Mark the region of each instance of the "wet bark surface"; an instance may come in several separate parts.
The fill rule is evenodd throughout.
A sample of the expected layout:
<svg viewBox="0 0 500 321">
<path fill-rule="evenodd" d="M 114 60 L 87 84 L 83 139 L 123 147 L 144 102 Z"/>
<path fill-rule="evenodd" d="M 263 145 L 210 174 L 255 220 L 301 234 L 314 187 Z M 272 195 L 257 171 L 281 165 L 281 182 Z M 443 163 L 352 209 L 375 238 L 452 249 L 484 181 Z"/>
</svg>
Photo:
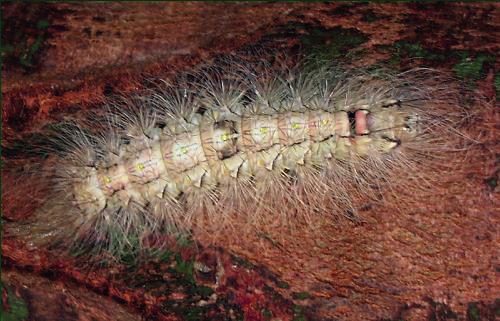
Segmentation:
<svg viewBox="0 0 500 321">
<path fill-rule="evenodd" d="M 20 239 L 10 236 L 2 241 L 3 316 L 8 320 L 101 320 L 259 320 L 492 320 L 499 316 L 498 247 L 499 241 L 498 162 L 498 108 L 484 111 L 474 109 L 469 131 L 478 141 L 467 150 L 463 168 L 444 178 L 446 188 L 423 200 L 416 195 L 411 207 L 400 209 L 367 204 L 363 222 L 342 222 L 317 232 L 283 231 L 281 240 L 250 231 L 217 240 L 217 246 L 204 246 L 208 241 L 201 236 L 184 244 L 177 244 L 137 263 L 134 258 L 124 257 L 117 262 L 90 269 L 71 257 L 54 255 L 50 249 L 31 249 Z M 130 94 L 144 87 L 148 78 L 168 79 L 195 66 L 234 51 L 263 48 L 262 60 L 268 49 L 294 53 L 301 52 L 350 65 L 370 65 L 381 63 L 401 69 L 417 66 L 428 66 L 447 71 L 495 104 L 500 88 L 498 53 L 499 5 L 495 3 L 474 4 L 444 3 L 439 4 L 283 3 L 187 3 L 134 3 L 52 4 L 2 3 L 2 92 L 3 158 L 17 158 L 24 153 L 15 143 L 25 141 L 42 127 L 74 116 L 82 110 L 97 108 L 108 97 L 118 94 Z M 30 213 L 4 202 L 4 220 L 19 220 Z M 2 185 L 16 184 L 3 176 Z"/>
</svg>

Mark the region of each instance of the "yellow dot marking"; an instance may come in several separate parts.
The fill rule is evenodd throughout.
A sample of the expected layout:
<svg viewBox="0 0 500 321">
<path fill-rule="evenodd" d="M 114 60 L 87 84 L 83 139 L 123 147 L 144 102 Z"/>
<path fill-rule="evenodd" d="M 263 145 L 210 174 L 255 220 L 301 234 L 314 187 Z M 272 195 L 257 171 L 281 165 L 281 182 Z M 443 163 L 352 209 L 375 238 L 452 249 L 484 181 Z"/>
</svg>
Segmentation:
<svg viewBox="0 0 500 321">
<path fill-rule="evenodd" d="M 328 119 L 324 119 L 321 121 L 321 125 L 326 125 L 330 122 L 329 121 Z"/>
<path fill-rule="evenodd" d="M 296 123 L 292 123 L 292 129 L 300 129 L 301 128 L 300 124 Z"/>
<path fill-rule="evenodd" d="M 136 166 L 137 170 L 141 171 L 145 169 L 145 168 L 144 164 L 140 163 L 139 162 Z"/>
<path fill-rule="evenodd" d="M 111 178 L 110 178 L 106 176 L 103 178 L 103 179 L 106 184 L 108 184 L 112 182 Z"/>
<path fill-rule="evenodd" d="M 188 152 L 188 148 L 186 146 L 182 146 L 180 149 L 180 153 L 183 154 L 187 154 Z"/>
<path fill-rule="evenodd" d="M 267 134 L 269 130 L 267 127 L 260 127 L 259 130 L 261 134 Z"/>
<path fill-rule="evenodd" d="M 220 136 L 221 141 L 222 141 L 224 142 L 229 140 L 230 139 L 229 134 L 225 133 Z"/>
</svg>

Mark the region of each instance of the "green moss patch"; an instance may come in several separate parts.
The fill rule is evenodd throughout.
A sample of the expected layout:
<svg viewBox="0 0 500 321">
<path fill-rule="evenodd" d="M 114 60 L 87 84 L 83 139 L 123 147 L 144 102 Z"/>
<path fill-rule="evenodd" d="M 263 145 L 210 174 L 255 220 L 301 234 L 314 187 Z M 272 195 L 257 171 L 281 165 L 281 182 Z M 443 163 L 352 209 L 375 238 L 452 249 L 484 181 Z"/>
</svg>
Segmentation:
<svg viewBox="0 0 500 321">
<path fill-rule="evenodd" d="M 422 44 L 414 42 L 404 41 L 398 41 L 394 43 L 392 49 L 393 55 L 389 62 L 393 64 L 399 64 L 402 60 L 407 59 L 423 59 L 428 62 L 435 63 L 443 62 L 445 59 L 445 54 L 425 48 Z"/>
<path fill-rule="evenodd" d="M 352 28 L 343 28 L 339 26 L 332 28 L 325 28 L 316 24 L 298 23 L 288 23 L 280 28 L 279 34 L 272 37 L 282 37 L 298 39 L 298 47 L 307 57 L 315 59 L 319 61 L 338 60 L 350 60 L 365 53 L 357 47 L 368 41 L 368 36 L 356 29 Z"/>
<path fill-rule="evenodd" d="M 355 48 L 366 42 L 369 38 L 364 34 L 356 29 L 337 27 L 330 29 L 325 29 L 317 28 L 310 30 L 308 34 L 299 37 L 299 40 L 303 48 L 313 56 L 325 61 L 343 58 L 344 57 L 351 58 L 347 55 L 355 56 Z"/>
<path fill-rule="evenodd" d="M 6 286 L 1 281 L 0 286 L 2 290 L 2 294 L 5 290 L 7 294 L 7 306 L 2 305 L 1 314 L 1 320 L 6 321 L 20 321 L 27 320 L 29 314 L 28 307 L 26 303 L 23 299 L 18 297 L 10 287 Z"/>
<path fill-rule="evenodd" d="M 454 65 L 453 70 L 457 76 L 466 80 L 476 81 L 482 78 L 486 75 L 486 70 L 485 66 L 491 64 L 495 63 L 495 57 L 485 54 L 481 53 L 474 55 L 469 52 L 465 51 L 459 51 L 455 54 L 461 59 L 458 63 Z"/>
</svg>

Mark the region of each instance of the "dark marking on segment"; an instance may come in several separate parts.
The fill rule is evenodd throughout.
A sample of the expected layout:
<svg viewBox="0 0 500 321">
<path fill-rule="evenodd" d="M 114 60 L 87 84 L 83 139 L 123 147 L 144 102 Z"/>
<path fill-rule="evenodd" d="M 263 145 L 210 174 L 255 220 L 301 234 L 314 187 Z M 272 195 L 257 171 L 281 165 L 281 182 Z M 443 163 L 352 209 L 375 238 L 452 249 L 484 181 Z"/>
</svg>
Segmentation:
<svg viewBox="0 0 500 321">
<path fill-rule="evenodd" d="M 399 139 L 394 139 L 384 135 L 384 136 L 381 137 L 387 141 L 391 142 L 395 142 L 397 145 L 396 147 L 401 145 L 401 140 Z"/>
</svg>

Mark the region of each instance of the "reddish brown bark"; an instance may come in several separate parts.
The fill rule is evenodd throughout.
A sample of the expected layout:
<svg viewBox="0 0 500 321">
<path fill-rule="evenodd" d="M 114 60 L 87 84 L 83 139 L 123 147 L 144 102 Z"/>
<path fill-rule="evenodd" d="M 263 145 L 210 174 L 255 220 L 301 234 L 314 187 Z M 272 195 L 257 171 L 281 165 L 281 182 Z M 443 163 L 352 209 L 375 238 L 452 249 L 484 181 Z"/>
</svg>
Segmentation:
<svg viewBox="0 0 500 321">
<path fill-rule="evenodd" d="M 110 94 L 133 92 L 151 77 L 168 78 L 216 56 L 249 46 L 296 51 L 298 46 L 304 51 L 322 48 L 332 57 L 342 59 L 348 53 L 353 57 L 348 63 L 366 65 L 394 58 L 397 65 L 407 66 L 423 64 L 454 71 L 456 75 L 471 83 L 491 101 L 498 93 L 498 40 L 494 31 L 500 27 L 498 4 L 418 4 L 198 3 L 188 3 L 3 4 L 3 45 L 10 44 L 14 49 L 3 52 L 4 63 L 2 77 L 4 146 L 22 134 L 73 114 L 81 108 L 94 108 Z M 450 177 L 443 178 L 446 186 L 424 200 L 401 211 L 373 204 L 364 214 L 367 223 L 344 222 L 306 235 L 302 230 L 277 232 L 281 240 L 249 232 L 236 239 L 229 236 L 216 241 L 225 251 L 210 248 L 190 254 L 211 269 L 209 275 L 197 271 L 196 280 L 215 290 L 219 298 L 231 292 L 232 302 L 240 307 L 243 316 L 249 320 L 265 320 L 267 312 L 284 320 L 305 316 L 311 319 L 368 320 L 445 320 L 450 318 L 480 320 L 498 317 L 498 256 L 500 209 L 498 199 L 499 116 L 497 109 L 473 110 L 468 133 L 477 140 L 464 155 L 463 167 Z M 87 299 L 75 308 L 82 316 L 91 308 L 100 320 L 107 320 L 106 303 L 97 302 L 96 293 L 115 298 L 125 305 L 133 305 L 137 313 L 164 320 L 179 318 L 179 314 L 160 309 L 167 300 L 187 300 L 183 291 L 173 291 L 166 295 L 132 287 L 125 277 L 127 273 L 123 266 L 98 270 L 90 275 L 75 266 L 75 261 L 48 255 L 45 249 L 30 252 L 19 239 L 3 239 L 3 267 L 36 274 L 27 276 L 11 271 L 1 279 L 15 287 L 30 283 L 32 296 L 44 301 L 40 288 L 50 287 L 81 291 Z M 485 58 L 481 74 L 461 69 L 468 62 Z M 160 272 L 146 266 L 136 274 L 148 279 Z M 57 281 L 49 282 L 35 275 L 51 270 Z M 228 253 L 243 257 L 256 265 L 237 264 Z M 231 310 L 218 306 L 217 316 L 231 314 Z M 123 319 L 136 319 L 133 313 L 123 310 Z M 305 312 L 294 310 L 293 304 L 305 306 Z M 167 273 L 162 280 L 167 282 L 173 277 Z M 6 213 L 13 219 L 20 218 L 14 213 Z M 95 293 L 83 289 L 89 286 Z"/>
</svg>

